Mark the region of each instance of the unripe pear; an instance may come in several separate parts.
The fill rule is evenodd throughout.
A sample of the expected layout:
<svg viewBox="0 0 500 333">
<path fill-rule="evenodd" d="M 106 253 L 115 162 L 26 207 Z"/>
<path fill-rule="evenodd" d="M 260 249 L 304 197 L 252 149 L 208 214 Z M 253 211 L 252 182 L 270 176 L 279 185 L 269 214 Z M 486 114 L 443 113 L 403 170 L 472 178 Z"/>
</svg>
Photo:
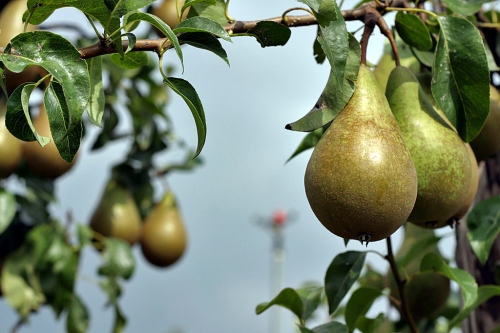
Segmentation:
<svg viewBox="0 0 500 333">
<path fill-rule="evenodd" d="M 6 178 L 10 176 L 16 169 L 20 163 L 22 156 L 22 151 L 21 146 L 22 142 L 12 135 L 6 127 L 5 123 L 6 103 L 5 99 L 0 98 L 0 178 Z"/>
<path fill-rule="evenodd" d="M 165 194 L 163 198 L 153 209 L 146 218 L 144 223 L 141 242 L 142 253 L 151 264 L 161 267 L 167 267 L 178 261 L 185 251 L 187 240 L 187 236 L 182 217 L 176 205 L 173 193 L 170 191 Z"/>
<path fill-rule="evenodd" d="M 490 84 L 490 112 L 480 133 L 470 143 L 478 161 L 486 160 L 489 157 L 500 151 L 500 93 L 494 86 Z"/>
<path fill-rule="evenodd" d="M 152 14 L 157 16 L 163 21 L 173 30 L 181 21 L 178 16 L 177 5 L 180 11 L 186 0 L 165 0 L 158 6 L 152 9 Z M 183 14 L 182 20 L 186 19 L 189 9 L 186 9 Z"/>
<path fill-rule="evenodd" d="M 388 79 L 391 72 L 396 66 L 395 61 L 390 53 L 384 53 L 379 60 L 373 71 L 374 74 L 383 92 L 385 92 L 387 84 Z M 420 64 L 416 58 L 412 56 L 408 57 L 400 58 L 401 65 L 409 68 L 412 72 L 417 73 L 420 68 Z"/>
<path fill-rule="evenodd" d="M 340 237 L 365 241 L 376 241 L 391 236 L 407 219 L 415 202 L 417 187 L 417 177 L 411 157 L 384 95 L 371 70 L 366 65 L 361 64 L 354 94 L 346 106 L 332 122 L 316 146 L 308 163 L 305 175 L 305 190 L 310 205 L 317 218 L 328 230 Z"/>
</svg>

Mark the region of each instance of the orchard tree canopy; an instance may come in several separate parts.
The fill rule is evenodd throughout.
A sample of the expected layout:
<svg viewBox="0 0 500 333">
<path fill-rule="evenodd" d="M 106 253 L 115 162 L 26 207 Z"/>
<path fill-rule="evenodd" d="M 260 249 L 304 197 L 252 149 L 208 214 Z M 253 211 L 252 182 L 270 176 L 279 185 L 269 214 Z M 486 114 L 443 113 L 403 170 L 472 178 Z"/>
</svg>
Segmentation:
<svg viewBox="0 0 500 333">
<path fill-rule="evenodd" d="M 263 48 L 286 46 L 294 29 L 314 25 L 318 32 L 309 45 L 311 57 L 328 69 L 329 76 L 323 91 L 318 91 L 319 100 L 299 119 L 276 129 L 308 132 L 290 159 L 314 147 L 305 175 L 305 192 L 313 213 L 331 236 L 344 238 L 346 247 L 358 240 L 368 247 L 371 242 L 386 241 L 386 252 L 348 250 L 335 256 L 326 271 L 323 284 L 283 290 L 273 299 L 255 306 L 258 315 L 274 305 L 289 309 L 296 317 L 299 332 L 446 332 L 462 327 L 465 332 L 500 332 L 500 270 L 498 165 L 496 157 L 500 149 L 500 95 L 497 91 L 500 56 L 498 44 L 499 14 L 490 1 L 444 0 L 433 1 L 385 0 L 365 1 L 345 10 L 336 0 L 301 0 L 273 18 L 239 21 L 231 16 L 230 0 L 164 0 L 154 5 L 155 0 L 13 0 L 2 5 L 0 16 L 0 67 L 2 95 L 0 102 L 0 177 L 16 177 L 17 186 L 0 188 L 0 294 L 20 316 L 13 332 L 43 305 L 50 306 L 57 318 L 65 317 L 67 332 L 87 332 L 91 314 L 75 290 L 82 250 L 89 245 L 100 251 L 99 284 L 115 312 L 113 332 L 121 332 L 126 326 L 126 316 L 119 304 L 123 281 L 131 279 L 136 264 L 131 248 L 137 243 L 148 262 L 159 267 L 170 266 L 183 256 L 188 238 L 174 193 L 168 188 L 156 203 L 153 182 L 175 171 L 197 169 L 211 123 L 194 84 L 173 72 L 163 59 L 172 54 L 182 72 L 188 65 L 183 61 L 186 48 L 197 48 L 229 65 L 231 60 L 223 46 L 238 37 L 252 37 Z M 71 168 L 82 152 L 81 141 L 89 125 L 101 129 L 91 148 L 96 151 L 124 137 L 133 143 L 121 163 L 116 164 L 89 225 L 57 220 L 51 213 L 57 179 Z M 42 26 L 52 13 L 69 6 L 83 13 L 95 35 L 89 36 L 73 27 L 79 36 L 72 41 Z M 197 135 L 196 147 L 188 147 L 174 132 L 173 123 L 164 107 L 171 93 L 178 95 L 190 110 Z M 437 247 L 441 239 L 434 229 L 451 227 L 457 236 L 457 257 L 445 258 Z M 367 62 L 367 46 L 376 28 L 388 39 L 378 64 Z M 186 156 L 183 161 L 158 168 L 153 161 L 158 153 L 180 146 Z M 366 257 L 375 253 L 390 264 L 389 272 L 380 272 L 367 265 Z M 386 298 L 397 312 L 381 312 L 374 318 L 369 312 L 375 300 Z M 320 307 L 326 308 L 331 320 L 312 328 L 309 321 Z M 392 250 L 391 235 L 403 227 L 404 243 L 397 251 Z M 126 133 L 118 125 L 122 106 L 133 121 Z M 362 21 L 363 29 L 350 32 L 345 21 Z M 383 16 L 395 11 L 395 26 L 388 26 Z M 148 25 L 146 34 L 137 27 Z"/>
</svg>

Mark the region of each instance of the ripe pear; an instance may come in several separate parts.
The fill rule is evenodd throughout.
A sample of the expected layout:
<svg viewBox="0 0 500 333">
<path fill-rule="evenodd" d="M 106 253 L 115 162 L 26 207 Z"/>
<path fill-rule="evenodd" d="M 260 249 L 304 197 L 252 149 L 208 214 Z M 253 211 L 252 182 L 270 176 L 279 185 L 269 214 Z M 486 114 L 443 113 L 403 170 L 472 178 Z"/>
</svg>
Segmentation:
<svg viewBox="0 0 500 333">
<path fill-rule="evenodd" d="M 144 223 L 141 242 L 142 253 L 151 264 L 161 267 L 166 267 L 171 265 L 177 261 L 183 254 L 185 250 L 187 241 L 187 236 L 182 217 L 176 205 L 174 196 L 172 192 L 168 191 L 157 205 L 153 209 L 146 218 Z"/>
<path fill-rule="evenodd" d="M 406 143 L 411 153 L 418 176 L 418 193 L 415 205 L 408 219 L 411 222 L 423 227 L 441 227 L 447 225 L 447 221 L 458 211 L 466 199 L 471 182 L 472 172 L 472 164 L 466 146 L 454 129 L 432 106 L 414 74 L 407 68 L 399 66 L 392 71 L 388 81 L 386 95 L 393 113 L 396 118 Z"/>
<path fill-rule="evenodd" d="M 129 190 L 114 180 L 110 180 L 107 185 L 103 193 L 99 203 L 92 216 L 89 225 L 93 230 L 106 237 L 113 237 L 123 239 L 132 245 L 140 239 L 141 235 L 142 221 L 136 204 Z"/>
<path fill-rule="evenodd" d="M 471 165 L 471 179 L 468 191 L 465 199 L 458 211 L 452 216 L 456 220 L 460 219 L 467 214 L 468 211 L 474 201 L 478 189 L 479 179 L 479 172 L 476 157 L 472 149 L 470 144 L 467 143 L 466 145 Z"/>
<path fill-rule="evenodd" d="M 308 163 L 305 174 L 305 190 L 310 205 L 317 218 L 329 231 L 343 238 L 365 241 L 376 241 L 390 236 L 405 222 L 415 203 L 417 184 L 416 172 L 410 155 L 384 95 L 371 70 L 366 65 L 361 64 L 356 85 L 356 90 L 348 103 L 330 125 L 316 146 Z"/>
<path fill-rule="evenodd" d="M 0 98 L 0 178 L 6 178 L 10 176 L 16 169 L 20 163 L 22 156 L 21 141 L 14 137 L 5 126 L 6 102 L 4 98 Z"/>
<path fill-rule="evenodd" d="M 44 106 L 42 103 L 38 116 L 33 120 L 33 124 L 38 133 L 43 136 L 49 137 L 51 141 L 42 148 L 37 141 L 29 142 L 25 142 L 23 145 L 23 153 L 27 166 L 34 175 L 41 178 L 55 179 L 61 176 L 70 170 L 74 165 L 78 156 L 78 152 L 73 161 L 74 162 L 69 163 L 61 157 L 54 142 L 51 134 L 48 116 Z"/>
<path fill-rule="evenodd" d="M 158 6 L 152 9 L 152 14 L 157 16 L 163 21 L 172 29 L 173 29 L 179 24 L 181 20 L 179 18 L 177 10 L 177 5 L 180 11 L 186 0 L 165 0 Z M 183 14 L 182 20 L 186 19 L 189 9 L 186 9 Z"/>
<path fill-rule="evenodd" d="M 500 151 L 500 93 L 494 86 L 490 84 L 490 111 L 485 123 L 480 133 L 470 143 L 478 161 L 484 160 Z"/>
</svg>

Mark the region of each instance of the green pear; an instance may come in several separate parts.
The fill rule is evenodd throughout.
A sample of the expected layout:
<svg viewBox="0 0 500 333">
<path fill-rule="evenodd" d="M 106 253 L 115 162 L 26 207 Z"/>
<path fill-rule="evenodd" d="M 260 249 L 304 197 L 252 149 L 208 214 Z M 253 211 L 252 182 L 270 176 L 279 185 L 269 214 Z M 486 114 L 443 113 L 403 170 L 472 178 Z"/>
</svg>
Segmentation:
<svg viewBox="0 0 500 333">
<path fill-rule="evenodd" d="M 494 86 L 490 84 L 490 112 L 480 133 L 470 143 L 478 161 L 484 160 L 500 151 L 500 93 Z"/>
<path fill-rule="evenodd" d="M 382 91 L 385 91 L 386 89 L 388 79 L 391 72 L 396 66 L 395 61 L 392 56 L 392 52 L 390 53 L 384 53 L 379 60 L 373 71 L 378 83 L 380 84 Z M 401 65 L 410 68 L 411 72 L 417 73 L 420 69 L 420 64 L 415 56 L 409 56 L 411 57 L 400 58 Z"/>
<path fill-rule="evenodd" d="M 332 122 L 314 149 L 307 166 L 305 174 L 305 190 L 310 205 L 317 218 L 328 230 L 340 237 L 365 241 L 375 241 L 386 238 L 396 231 L 407 219 L 415 202 L 417 187 L 416 171 L 409 152 L 385 97 L 372 72 L 365 64 L 360 66 L 355 92 L 349 102 Z"/>
<path fill-rule="evenodd" d="M 447 121 L 444 116 L 439 114 L 433 107 L 414 74 L 407 68 L 399 66 L 392 71 L 388 81 L 386 96 L 413 158 L 418 178 L 418 193 L 415 205 L 408 219 L 411 222 L 423 227 L 441 227 L 447 225 L 448 221 L 460 208 L 465 201 L 471 184 L 472 170 L 471 160 L 466 146 L 454 129 Z"/>
</svg>

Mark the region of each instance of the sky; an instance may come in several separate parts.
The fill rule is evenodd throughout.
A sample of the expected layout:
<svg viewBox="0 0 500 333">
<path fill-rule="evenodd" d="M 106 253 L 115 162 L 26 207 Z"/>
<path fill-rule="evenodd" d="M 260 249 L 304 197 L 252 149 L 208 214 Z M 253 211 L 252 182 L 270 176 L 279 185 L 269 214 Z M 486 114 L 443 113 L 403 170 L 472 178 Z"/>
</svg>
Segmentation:
<svg viewBox="0 0 500 333">
<path fill-rule="evenodd" d="M 202 154 L 204 165 L 190 173 L 175 173 L 168 177 L 168 184 L 176 194 L 188 233 L 189 241 L 187 252 L 179 262 L 166 269 L 155 268 L 145 261 L 137 246 L 134 250 L 136 269 L 132 278 L 125 283 L 120 303 L 128 321 L 124 332 L 179 333 L 217 332 L 260 333 L 270 332 L 270 314 L 255 315 L 255 306 L 276 296 L 271 293 L 271 234 L 256 223 L 259 217 L 269 217 L 277 207 L 294 213 L 297 219 L 284 230 L 286 257 L 283 270 L 283 286 L 296 288 L 308 281 L 322 282 L 328 265 L 337 254 L 349 250 L 365 250 L 358 242 L 351 242 L 345 248 L 343 240 L 327 231 L 314 216 L 305 197 L 303 178 L 310 150 L 285 163 L 305 134 L 284 130 L 285 125 L 300 118 L 311 109 L 326 84 L 329 72 L 328 64 L 317 65 L 311 51 L 317 27 L 292 28 L 291 40 L 283 47 L 263 48 L 252 38 L 233 38 L 233 43 L 222 42 L 230 60 L 230 67 L 212 53 L 184 47 L 185 72 L 174 74 L 189 81 L 197 90 L 205 109 L 208 127 L 206 144 Z M 87 224 L 109 176 L 109 167 L 122 159 L 129 142 L 114 143 L 94 153 L 88 149 L 98 132 L 89 126 L 78 162 L 71 172 L 61 178 L 56 185 L 60 202 L 53 209 L 62 219 L 70 209 L 76 221 Z M 76 290 L 88 307 L 91 318 L 89 333 L 110 332 L 114 319 L 112 309 L 105 307 L 106 299 L 97 285 L 98 253 L 90 248 L 83 252 Z M 303 5 L 293 0 L 232 0 L 229 8 L 232 16 L 239 20 L 254 20 L 278 16 L 287 9 Z M 192 147 L 196 147 L 196 130 L 190 111 L 181 99 L 171 94 L 172 98 L 166 107 L 173 121 L 176 132 Z M 45 307 L 30 317 L 30 322 L 18 332 L 64 332 L 65 320 L 56 321 L 50 309 Z M 57 10 L 47 23 L 77 23 L 89 30 L 82 15 L 69 9 Z M 14 311 L 0 298 L 0 332 L 8 332 L 17 320 Z M 375 63 L 382 53 L 384 38 L 376 29 L 369 43 L 368 60 Z M 280 311 L 282 331 L 277 333 L 294 332 L 294 318 L 285 311 Z M 179 159 L 181 155 L 174 151 L 161 155 L 157 161 L 158 165 Z M 386 263 L 371 252 L 367 259 L 382 271 L 387 269 Z M 369 244 L 369 249 L 385 253 L 385 242 Z M 387 309 L 380 301 L 372 311 L 376 314 Z M 348 29 L 354 32 L 361 24 L 357 22 L 348 22 Z M 393 237 L 396 247 L 401 241 L 399 230 Z M 357 1 L 345 1 L 343 9 L 351 8 Z M 161 184 L 157 184 L 157 197 L 161 196 L 163 189 Z M 327 319 L 324 312 L 315 322 L 321 323 Z M 393 15 L 388 15 L 388 23 L 393 22 Z M 172 65 L 180 64 L 171 56 Z"/>
</svg>

